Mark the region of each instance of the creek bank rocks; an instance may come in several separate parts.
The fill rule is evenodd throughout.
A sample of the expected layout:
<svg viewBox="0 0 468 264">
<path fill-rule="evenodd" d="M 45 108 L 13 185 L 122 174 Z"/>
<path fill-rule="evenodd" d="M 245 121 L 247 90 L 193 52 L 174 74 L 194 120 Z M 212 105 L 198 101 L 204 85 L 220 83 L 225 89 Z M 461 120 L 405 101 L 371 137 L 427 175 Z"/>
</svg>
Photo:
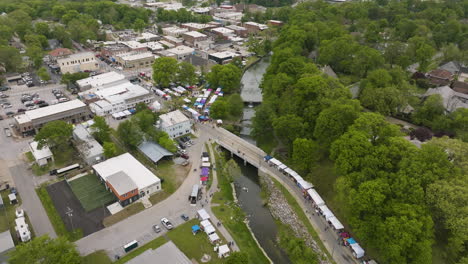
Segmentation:
<svg viewBox="0 0 468 264">
<path fill-rule="evenodd" d="M 274 218 L 280 221 L 284 224 L 288 226 L 293 230 L 294 236 L 303 240 L 304 240 L 306 245 L 314 250 L 319 257 L 320 264 L 330 264 L 327 257 L 323 252 L 321 248 L 317 245 L 316 241 L 309 235 L 307 229 L 287 201 L 285 197 L 279 188 L 277 188 L 273 181 L 269 176 L 259 174 L 261 183 L 263 188 L 267 190 L 268 194 L 268 204 L 270 211 Z"/>
</svg>

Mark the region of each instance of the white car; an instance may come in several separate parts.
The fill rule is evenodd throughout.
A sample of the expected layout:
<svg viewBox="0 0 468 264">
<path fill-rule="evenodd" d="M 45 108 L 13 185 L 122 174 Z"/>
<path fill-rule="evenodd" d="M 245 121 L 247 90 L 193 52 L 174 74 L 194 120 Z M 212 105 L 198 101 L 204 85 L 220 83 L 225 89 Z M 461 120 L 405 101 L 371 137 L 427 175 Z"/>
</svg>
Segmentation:
<svg viewBox="0 0 468 264">
<path fill-rule="evenodd" d="M 166 218 L 162 218 L 161 221 L 162 225 L 167 229 L 169 230 L 173 229 L 173 226 L 171 222 Z"/>
<path fill-rule="evenodd" d="M 16 218 L 24 217 L 24 210 L 20 208 L 16 209 Z"/>
</svg>

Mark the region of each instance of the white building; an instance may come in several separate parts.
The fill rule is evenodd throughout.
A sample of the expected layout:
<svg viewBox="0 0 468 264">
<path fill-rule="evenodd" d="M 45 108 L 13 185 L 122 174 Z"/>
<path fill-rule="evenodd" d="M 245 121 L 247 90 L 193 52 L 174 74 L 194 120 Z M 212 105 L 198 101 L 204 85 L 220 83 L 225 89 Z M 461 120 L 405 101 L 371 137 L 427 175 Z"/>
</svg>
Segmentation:
<svg viewBox="0 0 468 264">
<path fill-rule="evenodd" d="M 110 87 L 106 87 L 105 89 L 87 91 L 86 94 L 80 94 L 80 96 L 88 98 L 95 98 L 96 100 L 89 104 L 91 111 L 97 115 L 103 116 L 135 108 L 136 104 L 140 103 L 151 104 L 154 100 L 154 95 L 146 89 L 138 85 L 133 84 L 128 81 L 123 83 L 119 83 Z"/>
<path fill-rule="evenodd" d="M 26 242 L 30 240 L 31 240 L 31 232 L 29 231 L 29 227 L 27 223 L 26 222 L 24 217 L 20 217 L 15 219 L 15 225 L 16 223 L 15 229 L 17 232 L 22 242 Z"/>
<path fill-rule="evenodd" d="M 221 36 L 226 37 L 235 35 L 235 31 L 231 29 L 224 27 L 217 27 L 219 28 L 215 28 L 211 29 L 211 31 L 219 36 Z"/>
<path fill-rule="evenodd" d="M 167 133 L 171 138 L 174 138 L 188 134 L 191 132 L 191 124 L 189 120 L 181 111 L 178 110 L 164 114 L 159 117 L 159 128 L 163 131 Z"/>
<path fill-rule="evenodd" d="M 183 45 L 170 49 L 166 50 L 166 51 L 176 55 L 176 58 L 179 60 L 183 60 L 194 52 L 194 49 L 190 47 Z"/>
<path fill-rule="evenodd" d="M 57 63 L 60 69 L 63 74 L 68 73 L 75 73 L 85 71 L 94 71 L 98 69 L 98 64 L 96 60 L 95 55 L 91 52 L 80 52 L 58 59 Z"/>
<path fill-rule="evenodd" d="M 77 148 L 80 153 L 85 161 L 88 165 L 92 165 L 100 162 L 104 160 L 104 154 L 103 148 L 92 136 L 86 128 L 86 127 L 81 124 L 77 124 L 73 131 L 73 137 L 77 142 Z"/>
<path fill-rule="evenodd" d="M 106 85 L 120 81 L 125 80 L 125 76 L 122 74 L 112 71 L 111 71 L 83 79 L 76 81 L 77 84 L 81 91 L 82 90 L 86 90 L 92 88 L 98 88 L 103 87 Z"/>
<path fill-rule="evenodd" d="M 131 52 L 129 53 L 125 53 L 117 55 L 115 58 L 118 64 L 125 68 L 135 68 L 133 69 L 151 67 L 156 57 L 155 55 L 150 52 L 135 53 Z"/>
<path fill-rule="evenodd" d="M 42 166 L 47 165 L 48 162 L 52 162 L 53 160 L 53 155 L 51 151 L 48 146 L 43 146 L 43 148 L 42 149 L 38 149 L 38 142 L 34 141 L 33 141 L 29 143 L 29 147 L 34 158 L 39 166 Z"/>
<path fill-rule="evenodd" d="M 129 153 L 125 153 L 119 156 L 114 157 L 98 164 L 92 166 L 96 174 L 105 182 L 107 182 L 106 178 L 113 175 L 117 173 L 124 173 L 131 179 L 138 189 L 138 193 L 141 198 L 147 195 L 150 195 L 161 190 L 161 180 L 142 164 Z"/>
<path fill-rule="evenodd" d="M 164 35 L 176 37 L 178 37 L 182 34 L 189 31 L 185 28 L 173 27 L 167 27 L 162 29 Z"/>
</svg>

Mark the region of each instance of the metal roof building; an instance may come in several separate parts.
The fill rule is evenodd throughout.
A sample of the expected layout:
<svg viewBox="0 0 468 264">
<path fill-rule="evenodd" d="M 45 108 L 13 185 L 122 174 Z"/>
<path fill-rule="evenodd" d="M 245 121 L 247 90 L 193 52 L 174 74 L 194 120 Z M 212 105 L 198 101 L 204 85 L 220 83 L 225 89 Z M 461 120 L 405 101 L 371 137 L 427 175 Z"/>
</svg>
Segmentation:
<svg viewBox="0 0 468 264">
<path fill-rule="evenodd" d="M 138 149 L 147 157 L 152 161 L 155 163 L 164 158 L 164 157 L 168 157 L 173 156 L 173 153 L 172 153 L 164 148 L 160 145 L 154 142 L 150 141 L 145 141 L 138 146 Z"/>
<path fill-rule="evenodd" d="M 164 264 L 168 263 L 175 264 L 192 264 L 188 257 L 171 241 L 170 241 L 156 249 L 150 249 L 137 256 L 126 263 L 127 264 Z"/>
</svg>

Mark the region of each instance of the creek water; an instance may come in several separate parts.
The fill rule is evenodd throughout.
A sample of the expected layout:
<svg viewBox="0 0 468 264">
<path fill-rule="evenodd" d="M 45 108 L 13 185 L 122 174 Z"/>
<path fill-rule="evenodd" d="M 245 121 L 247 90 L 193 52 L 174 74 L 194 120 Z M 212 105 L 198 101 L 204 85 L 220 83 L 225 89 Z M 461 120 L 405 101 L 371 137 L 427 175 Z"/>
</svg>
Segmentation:
<svg viewBox="0 0 468 264">
<path fill-rule="evenodd" d="M 277 233 L 277 227 L 275 221 L 261 196 L 261 190 L 257 168 L 248 164 L 246 166 L 240 158 L 234 157 L 235 161 L 239 164 L 242 172 L 241 176 L 235 180 L 235 186 L 238 199 L 241 207 L 246 214 L 249 221 L 249 225 L 258 241 L 268 256 L 274 263 L 283 264 L 287 264 L 291 263 L 284 251 L 278 245 L 276 241 Z M 270 57 L 265 57 L 245 71 L 241 81 L 241 96 L 246 104 L 243 110 L 241 137 L 252 144 L 257 144 L 250 136 L 252 119 L 255 114 L 255 108 L 253 104 L 261 103 L 262 99 L 261 90 L 259 86 L 266 70 L 270 63 Z"/>
</svg>

